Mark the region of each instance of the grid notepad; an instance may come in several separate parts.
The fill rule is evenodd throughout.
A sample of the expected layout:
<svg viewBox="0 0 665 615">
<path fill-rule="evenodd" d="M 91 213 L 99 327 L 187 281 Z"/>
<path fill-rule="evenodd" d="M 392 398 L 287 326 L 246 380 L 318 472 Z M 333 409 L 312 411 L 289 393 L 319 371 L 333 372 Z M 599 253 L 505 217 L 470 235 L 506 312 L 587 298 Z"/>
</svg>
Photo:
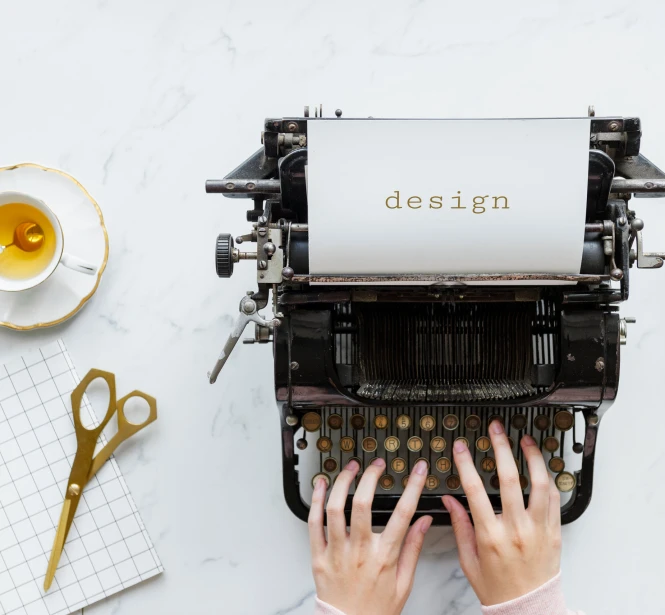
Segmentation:
<svg viewBox="0 0 665 615">
<path fill-rule="evenodd" d="M 112 456 L 85 487 L 51 589 L 44 594 L 43 582 L 63 502 L 64 494 L 77 444 L 71 410 L 70 393 L 80 381 L 63 342 L 59 341 L 0 367 L 0 615 L 65 615 L 162 572 L 162 566 L 115 460 Z M 99 423 L 85 395 L 81 407 L 83 424 Z"/>
</svg>

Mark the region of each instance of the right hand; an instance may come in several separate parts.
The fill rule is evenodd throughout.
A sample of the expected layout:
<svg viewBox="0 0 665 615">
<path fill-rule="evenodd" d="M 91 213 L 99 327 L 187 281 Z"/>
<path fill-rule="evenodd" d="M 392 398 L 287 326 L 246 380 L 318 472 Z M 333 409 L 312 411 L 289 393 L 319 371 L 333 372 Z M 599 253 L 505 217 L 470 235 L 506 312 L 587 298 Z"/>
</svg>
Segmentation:
<svg viewBox="0 0 665 615">
<path fill-rule="evenodd" d="M 520 442 L 527 462 L 531 481 L 531 489 L 528 508 L 525 509 L 518 472 L 510 445 L 500 421 L 494 420 L 488 429 L 495 454 L 503 513 L 496 516 L 467 446 L 460 440 L 456 441 L 453 448 L 454 458 L 473 518 L 473 526 L 463 505 L 452 496 L 443 496 L 443 502 L 450 515 L 458 547 L 461 567 L 482 605 L 491 606 L 517 598 L 538 588 L 558 574 L 560 567 L 561 540 L 560 501 L 559 493 L 549 475 L 541 452 L 533 438 L 526 434 Z"/>
</svg>

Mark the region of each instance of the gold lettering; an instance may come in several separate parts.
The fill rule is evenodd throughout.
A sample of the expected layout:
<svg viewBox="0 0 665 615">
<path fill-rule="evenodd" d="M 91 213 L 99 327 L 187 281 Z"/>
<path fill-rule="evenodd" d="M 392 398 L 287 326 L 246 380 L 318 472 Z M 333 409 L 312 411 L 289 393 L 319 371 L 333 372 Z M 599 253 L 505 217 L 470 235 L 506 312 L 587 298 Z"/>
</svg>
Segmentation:
<svg viewBox="0 0 665 615">
<path fill-rule="evenodd" d="M 466 207 L 462 207 L 461 204 L 461 196 L 453 196 L 452 199 L 455 200 L 456 198 L 457 202 L 457 205 L 451 208 L 456 209 L 466 209 Z M 457 194 L 460 195 L 461 193 L 461 191 L 457 191 Z"/>
<path fill-rule="evenodd" d="M 508 201 L 507 197 L 503 196 L 496 196 L 491 198 L 495 199 L 494 200 L 494 204 L 493 208 L 499 208 L 498 206 L 498 202 L 499 198 L 504 200 L 504 204 L 503 208 L 506 209 L 510 208 L 509 207 L 508 205 Z"/>
<path fill-rule="evenodd" d="M 484 197 L 480 196 L 475 196 L 473 200 L 473 208 L 472 210 L 474 214 L 480 214 L 485 213 L 486 209 L 483 204 L 484 204 L 485 198 L 489 198 L 489 195 L 485 195 Z M 480 200 L 478 203 L 478 198 Z"/>
<path fill-rule="evenodd" d="M 387 208 L 392 209 L 397 209 L 401 208 L 400 201 L 400 194 L 398 190 L 395 191 L 395 196 L 391 196 L 386 199 L 385 203 Z M 396 202 L 396 205 L 392 206 L 387 202 L 394 198 Z"/>
<path fill-rule="evenodd" d="M 442 201 L 443 197 L 441 196 L 431 196 L 430 199 L 429 209 L 438 209 L 442 208 Z"/>
<path fill-rule="evenodd" d="M 418 204 L 422 202 L 422 199 L 418 196 L 413 196 L 408 198 L 407 203 L 408 207 L 413 209 L 417 209 L 421 208 L 421 204 L 416 207 L 411 204 L 413 200 L 413 202 Z"/>
</svg>

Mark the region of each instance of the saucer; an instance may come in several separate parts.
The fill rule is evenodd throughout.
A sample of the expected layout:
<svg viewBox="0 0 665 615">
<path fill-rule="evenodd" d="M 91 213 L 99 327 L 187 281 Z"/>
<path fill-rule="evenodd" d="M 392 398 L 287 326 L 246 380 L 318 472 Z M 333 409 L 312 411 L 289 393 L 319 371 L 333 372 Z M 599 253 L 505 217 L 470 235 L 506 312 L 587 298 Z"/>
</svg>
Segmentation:
<svg viewBox="0 0 665 615">
<path fill-rule="evenodd" d="M 24 192 L 44 201 L 54 212 L 62 225 L 66 251 L 98 267 L 96 275 L 86 275 L 66 268 L 60 263 L 51 276 L 36 287 L 18 292 L 0 292 L 0 326 L 16 330 L 30 330 L 60 324 L 78 312 L 96 291 L 107 262 L 109 246 L 108 237 L 101 210 L 96 202 L 83 186 L 73 177 L 59 170 L 31 163 L 24 163 L 12 166 L 0 168 L 0 192 L 9 191 Z"/>
</svg>

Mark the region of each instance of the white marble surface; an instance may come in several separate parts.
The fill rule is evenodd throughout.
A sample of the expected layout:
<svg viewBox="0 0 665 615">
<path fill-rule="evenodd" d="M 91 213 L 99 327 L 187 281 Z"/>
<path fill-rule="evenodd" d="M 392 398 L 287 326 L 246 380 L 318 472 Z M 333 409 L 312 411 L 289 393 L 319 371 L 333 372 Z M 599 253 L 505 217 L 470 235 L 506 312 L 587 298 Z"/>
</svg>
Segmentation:
<svg viewBox="0 0 665 615">
<path fill-rule="evenodd" d="M 644 123 L 643 153 L 665 166 L 665 118 L 663 111 L 664 4 L 657 2 L 434 2 L 290 2 L 203 0 L 40 2 L 5 2 L 2 8 L 0 116 L 0 165 L 31 161 L 62 168 L 83 182 L 103 208 L 111 240 L 110 262 L 97 296 L 73 321 L 54 329 L 29 334 L 0 330 L 0 360 L 63 336 L 80 373 L 94 366 L 116 372 L 121 390 L 138 387 L 158 397 L 161 417 L 154 427 L 119 452 L 118 459 L 167 571 L 161 576 L 85 610 L 92 615 L 202 613 L 307 615 L 314 604 L 306 527 L 287 510 L 282 497 L 278 422 L 273 396 L 269 348 L 240 346 L 216 387 L 204 379 L 226 336 L 243 292 L 253 286 L 251 268 L 239 266 L 231 281 L 216 279 L 211 252 L 217 232 L 245 232 L 243 204 L 204 193 L 204 181 L 230 171 L 258 147 L 263 117 L 300 114 L 303 105 L 322 102 L 328 113 L 340 106 L 347 116 L 538 116 L 583 115 L 592 103 L 600 114 L 638 115 Z M 601 426 L 593 503 L 581 520 L 564 529 L 564 584 L 569 603 L 592 614 L 658 613 L 664 572 L 665 447 L 659 434 L 663 425 L 662 364 L 665 271 L 636 271 L 632 278 L 632 298 L 622 311 L 639 319 L 624 350 L 620 396 Z M 460 570 L 449 529 L 431 531 L 406 613 L 457 615 L 479 613 L 478 603 Z M 641 201 L 637 211 L 645 219 L 649 250 L 665 249 L 665 202 Z"/>
</svg>

